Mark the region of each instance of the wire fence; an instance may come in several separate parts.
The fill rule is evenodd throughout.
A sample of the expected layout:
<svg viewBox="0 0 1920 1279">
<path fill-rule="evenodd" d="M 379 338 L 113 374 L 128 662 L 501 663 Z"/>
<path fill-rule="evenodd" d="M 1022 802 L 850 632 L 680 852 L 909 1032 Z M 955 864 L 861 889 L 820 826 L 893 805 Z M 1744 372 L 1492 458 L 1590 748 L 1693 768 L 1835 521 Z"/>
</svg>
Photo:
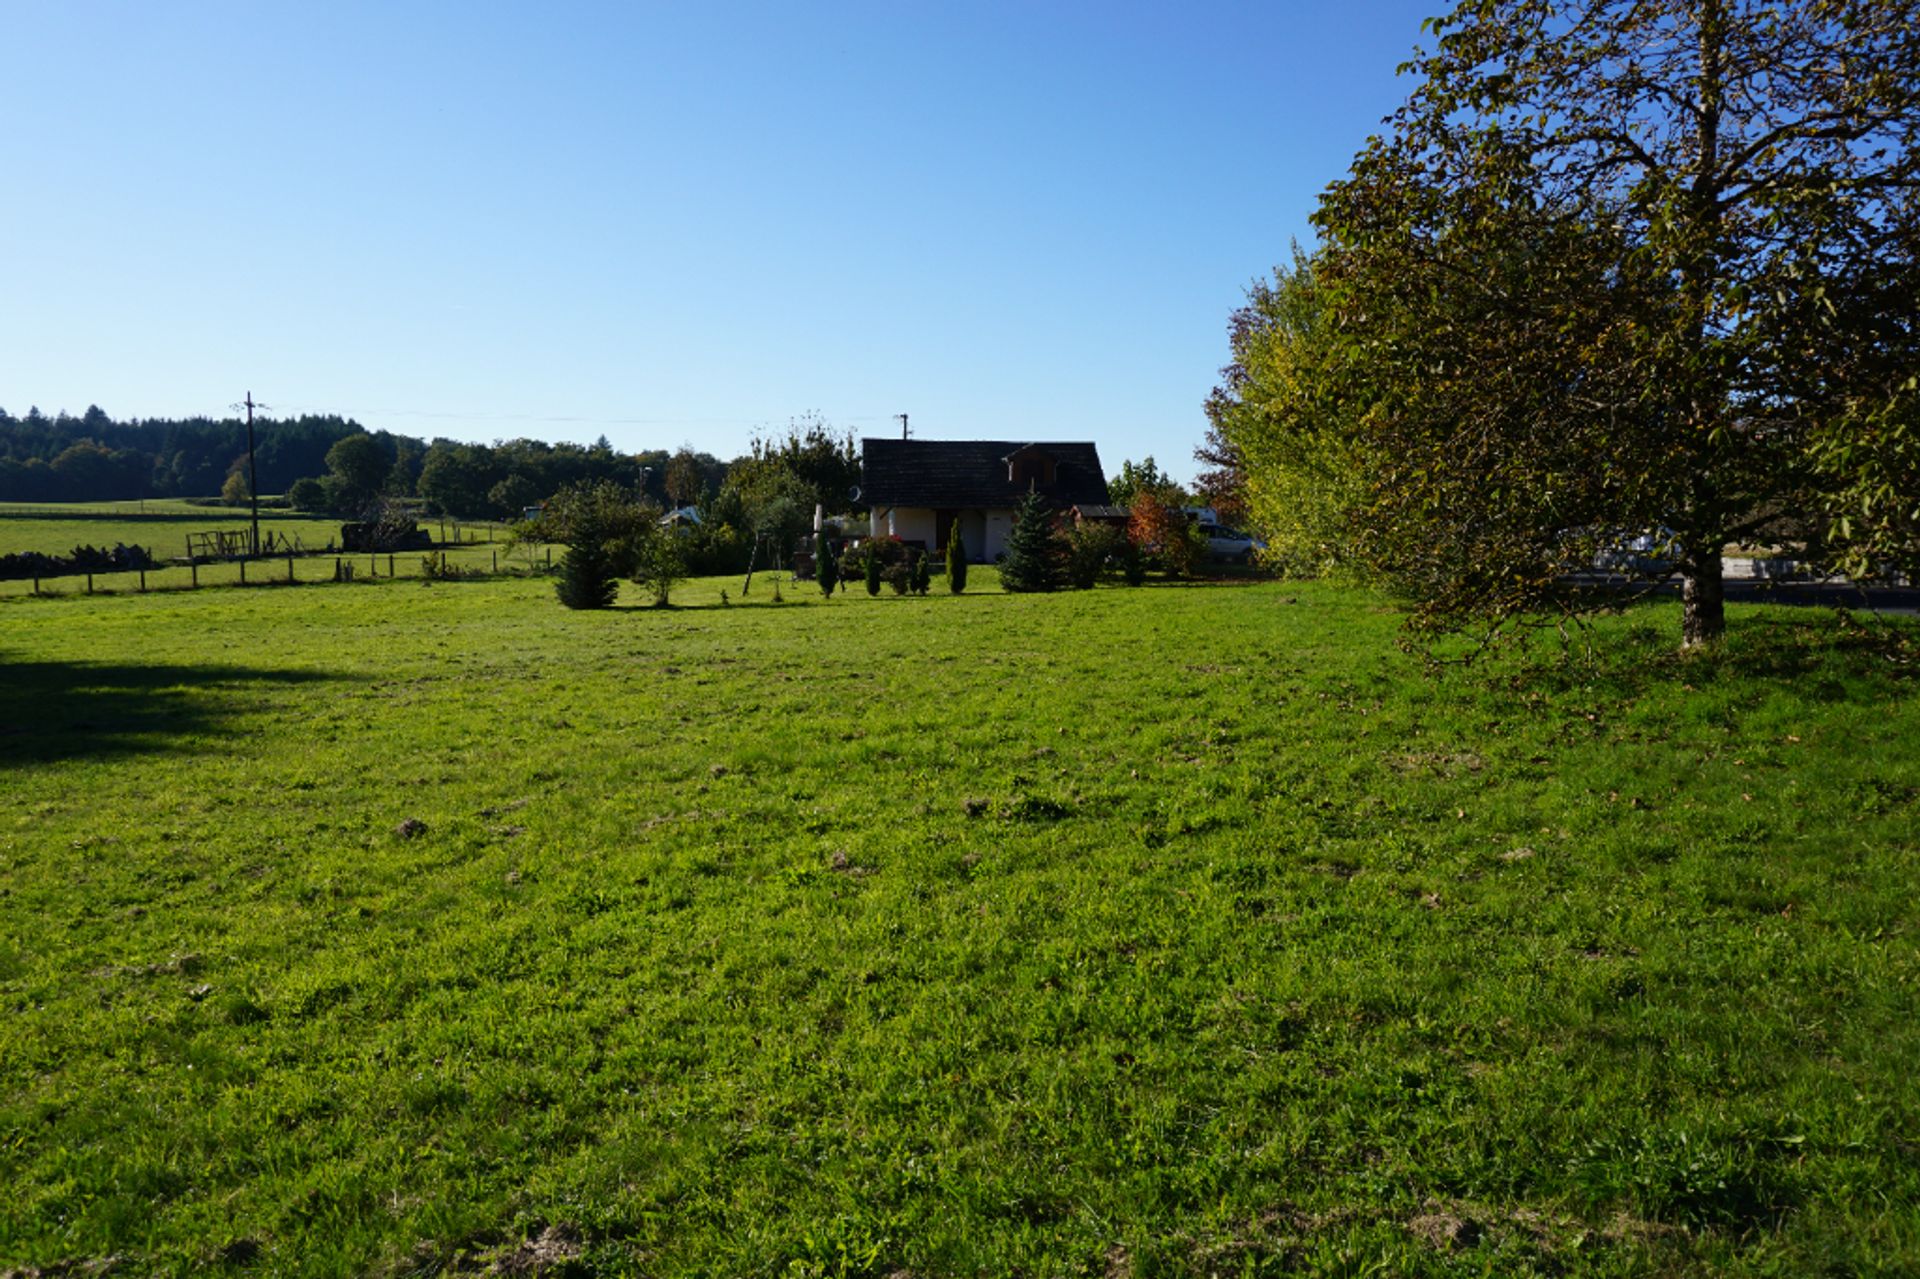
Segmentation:
<svg viewBox="0 0 1920 1279">
<path fill-rule="evenodd" d="M 410 579 L 424 581 L 536 575 L 552 571 L 554 556 L 551 545 L 522 545 L 509 551 L 499 544 L 471 543 L 424 551 L 394 552 L 327 552 L 219 560 L 157 563 L 144 569 L 115 569 L 44 578 L 0 579 L 0 599 L 106 594 L 119 595 L 219 588 L 309 586 Z"/>
</svg>

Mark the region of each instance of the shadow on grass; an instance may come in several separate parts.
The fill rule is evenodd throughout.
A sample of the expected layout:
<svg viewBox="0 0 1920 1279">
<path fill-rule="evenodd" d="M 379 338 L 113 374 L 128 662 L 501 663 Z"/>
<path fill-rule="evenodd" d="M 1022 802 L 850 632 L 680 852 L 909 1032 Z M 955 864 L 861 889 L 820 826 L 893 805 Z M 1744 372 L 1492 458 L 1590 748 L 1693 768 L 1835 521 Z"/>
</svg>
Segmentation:
<svg viewBox="0 0 1920 1279">
<path fill-rule="evenodd" d="M 1773 685 L 1789 687 L 1816 700 L 1884 700 L 1911 696 L 1914 676 L 1920 675 L 1920 626 L 1905 618 L 1861 618 L 1843 613 L 1731 612 L 1725 639 L 1707 649 L 1689 652 L 1679 649 L 1678 612 L 1668 603 L 1652 600 L 1633 603 L 1614 617 L 1595 620 L 1593 631 L 1565 650 L 1548 640 L 1490 658 L 1483 668 L 1489 683 L 1519 690 L 1596 692 L 1634 698 L 1658 687 L 1706 687 L 1721 683 L 1755 689 Z"/>
<path fill-rule="evenodd" d="M 124 665 L 78 661 L 14 661 L 0 653 L 0 770 L 78 758 L 102 758 L 180 749 L 183 740 L 218 731 L 224 723 L 257 703 L 256 691 L 341 677 L 318 672 L 265 670 L 225 664 L 178 664 Z"/>
</svg>

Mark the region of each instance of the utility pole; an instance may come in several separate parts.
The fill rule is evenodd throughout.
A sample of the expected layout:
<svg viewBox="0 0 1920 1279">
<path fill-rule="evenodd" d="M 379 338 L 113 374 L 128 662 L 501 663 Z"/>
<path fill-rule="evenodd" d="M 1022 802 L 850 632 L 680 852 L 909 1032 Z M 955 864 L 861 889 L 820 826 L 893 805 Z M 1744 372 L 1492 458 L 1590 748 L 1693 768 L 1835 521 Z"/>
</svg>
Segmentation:
<svg viewBox="0 0 1920 1279">
<path fill-rule="evenodd" d="M 902 423 L 902 441 L 909 439 L 908 418 L 908 413 L 893 415 Z"/>
<path fill-rule="evenodd" d="M 251 519 L 250 554 L 255 556 L 259 555 L 258 499 L 257 469 L 255 463 L 255 439 L 253 413 L 256 407 L 264 408 L 264 404 L 256 406 L 249 390 L 243 403 L 247 413 L 248 481 Z"/>
</svg>

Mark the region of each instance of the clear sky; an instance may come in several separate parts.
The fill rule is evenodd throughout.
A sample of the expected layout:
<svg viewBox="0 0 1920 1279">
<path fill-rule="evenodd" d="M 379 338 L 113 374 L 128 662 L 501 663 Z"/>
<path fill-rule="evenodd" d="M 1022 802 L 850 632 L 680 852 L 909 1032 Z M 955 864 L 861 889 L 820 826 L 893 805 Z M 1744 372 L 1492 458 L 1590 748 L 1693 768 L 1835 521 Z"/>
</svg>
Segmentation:
<svg viewBox="0 0 1920 1279">
<path fill-rule="evenodd" d="M 923 438 L 1094 439 L 1109 469 L 1149 454 L 1183 478 L 1205 427 L 1200 405 L 1225 357 L 1225 319 L 1251 281 L 1308 239 L 1315 198 L 1410 87 L 1395 76 L 1434 0 L 1243 4 L 722 4 L 132 3 L 0 0 L 8 57 L 0 155 L 0 407 L 80 412 L 95 402 L 115 417 L 221 415 L 248 390 L 281 413 L 340 412 L 377 429 L 471 440 L 608 438 L 624 450 L 692 444 L 726 458 L 806 411 L 860 434 L 897 434 L 899 412 Z"/>
</svg>

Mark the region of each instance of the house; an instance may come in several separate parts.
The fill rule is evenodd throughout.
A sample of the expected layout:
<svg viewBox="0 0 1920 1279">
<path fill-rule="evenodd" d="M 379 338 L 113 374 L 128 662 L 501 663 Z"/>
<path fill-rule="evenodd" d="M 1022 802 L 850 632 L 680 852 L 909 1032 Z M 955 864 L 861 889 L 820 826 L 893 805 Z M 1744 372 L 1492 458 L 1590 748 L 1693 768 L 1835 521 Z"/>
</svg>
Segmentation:
<svg viewBox="0 0 1920 1279">
<path fill-rule="evenodd" d="M 1103 506 L 1110 500 L 1096 445 L 1084 442 L 956 441 L 869 438 L 862 441 L 861 498 L 871 507 L 873 532 L 942 554 L 957 523 L 970 561 L 991 562 L 1004 554 L 1018 505 L 1032 490 L 1062 512 L 1077 505 Z"/>
</svg>

